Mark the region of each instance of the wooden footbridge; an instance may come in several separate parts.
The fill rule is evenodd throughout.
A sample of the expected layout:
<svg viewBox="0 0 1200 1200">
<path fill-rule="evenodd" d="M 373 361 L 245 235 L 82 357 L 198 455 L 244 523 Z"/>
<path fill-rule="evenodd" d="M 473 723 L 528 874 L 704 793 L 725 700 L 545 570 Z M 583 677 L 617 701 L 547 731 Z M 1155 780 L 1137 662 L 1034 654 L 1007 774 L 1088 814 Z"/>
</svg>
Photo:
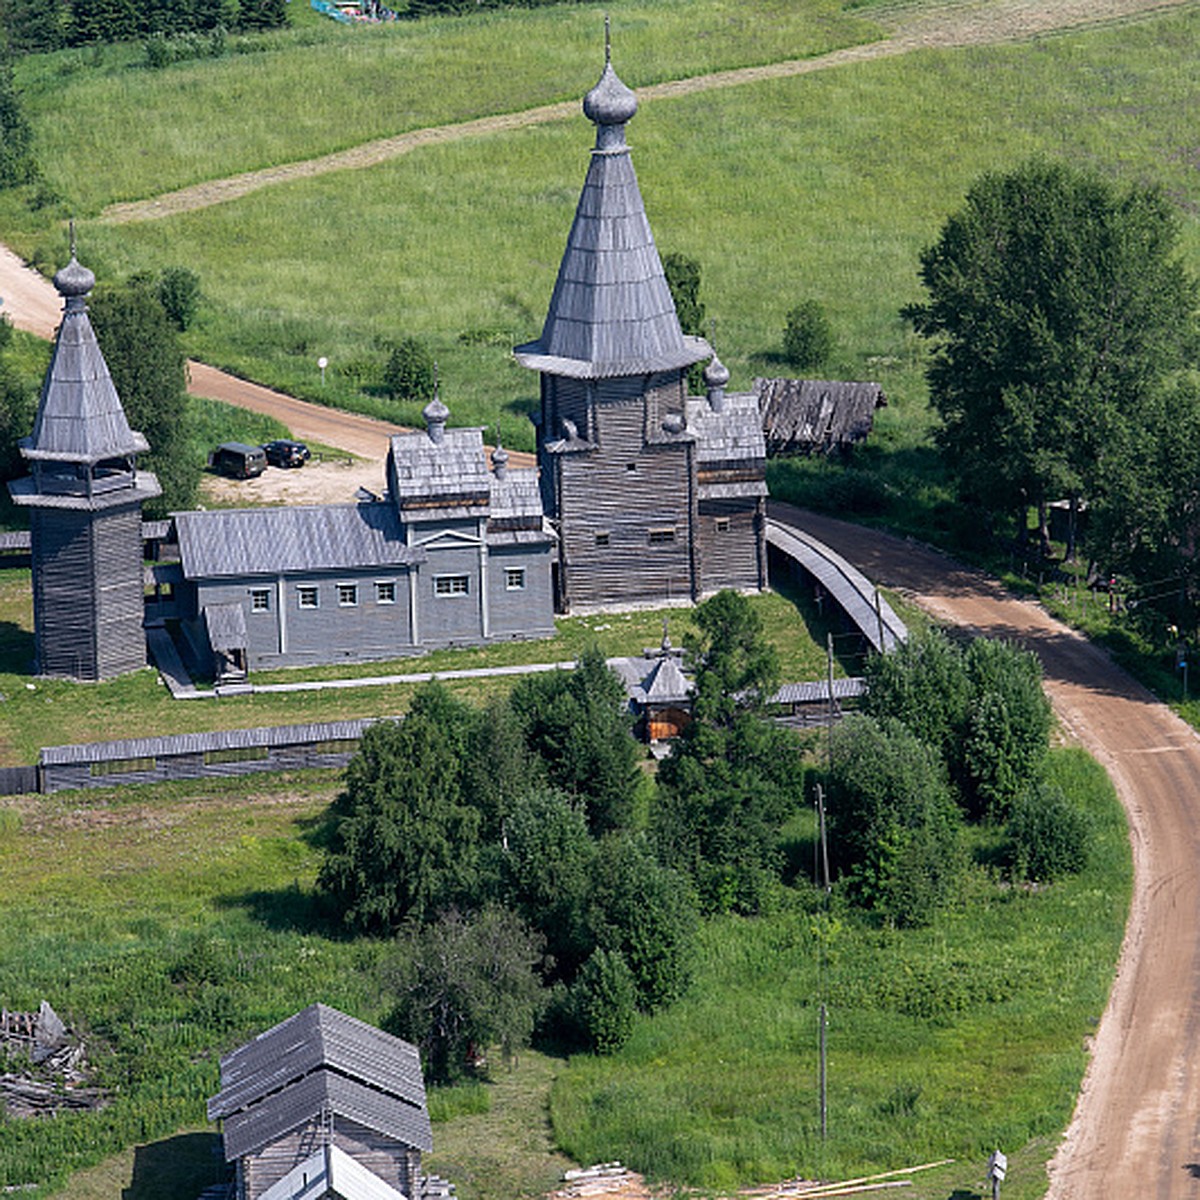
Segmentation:
<svg viewBox="0 0 1200 1200">
<path fill-rule="evenodd" d="M 811 577 L 844 612 L 849 620 L 877 652 L 888 652 L 907 639 L 907 628 L 875 586 L 860 572 L 831 548 L 797 527 L 774 518 L 767 518 L 767 542 L 771 548 L 788 559 Z"/>
</svg>

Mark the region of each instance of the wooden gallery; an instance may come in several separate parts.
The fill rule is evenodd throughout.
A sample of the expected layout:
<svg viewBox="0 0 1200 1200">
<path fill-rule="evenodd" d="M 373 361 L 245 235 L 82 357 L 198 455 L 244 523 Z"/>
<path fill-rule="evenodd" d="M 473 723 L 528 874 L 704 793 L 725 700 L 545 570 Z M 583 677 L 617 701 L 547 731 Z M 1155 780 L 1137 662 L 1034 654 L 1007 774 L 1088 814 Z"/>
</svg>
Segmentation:
<svg viewBox="0 0 1200 1200">
<path fill-rule="evenodd" d="M 638 102 L 609 64 L 582 106 L 598 133 L 540 338 L 515 348 L 517 362 L 539 374 L 538 469 L 510 469 L 502 448 L 487 460 L 480 428 L 447 429 L 448 410 L 437 398 L 424 409 L 427 427 L 391 439 L 383 498 L 343 505 L 184 512 L 172 516 L 179 560 L 153 564 L 155 586 L 172 599 L 157 615 L 176 618 L 185 658 L 220 679 L 270 667 L 391 658 L 435 648 L 551 635 L 554 613 L 692 601 L 722 588 L 765 588 L 765 446 L 757 396 L 726 393 L 729 374 L 704 338 L 684 336 L 648 222 L 624 133 Z M 31 436 L 21 442 L 31 475 L 9 485 L 14 502 L 30 512 L 37 672 L 86 679 L 107 678 L 145 664 L 141 503 L 160 493 L 154 476 L 136 467 L 146 439 L 130 429 L 90 324 L 85 300 L 96 280 L 73 255 L 54 279 L 65 308 Z M 687 395 L 688 370 L 706 361 L 704 397 Z"/>
</svg>

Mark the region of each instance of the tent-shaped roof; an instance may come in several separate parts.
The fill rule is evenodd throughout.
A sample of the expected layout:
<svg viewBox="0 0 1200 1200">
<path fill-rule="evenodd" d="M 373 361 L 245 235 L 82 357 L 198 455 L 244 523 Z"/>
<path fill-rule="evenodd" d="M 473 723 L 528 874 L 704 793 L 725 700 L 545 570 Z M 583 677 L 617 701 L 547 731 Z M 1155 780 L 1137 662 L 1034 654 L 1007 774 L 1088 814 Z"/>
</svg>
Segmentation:
<svg viewBox="0 0 1200 1200">
<path fill-rule="evenodd" d="M 149 450 L 144 436 L 131 430 L 87 314 L 86 296 L 94 283 L 94 276 L 73 258 L 55 277 L 55 284 L 65 300 L 64 314 L 42 390 L 32 435 L 21 442 L 21 451 L 25 458 L 89 464 L 123 458 Z"/>
<path fill-rule="evenodd" d="M 411 1044 L 317 1002 L 221 1059 L 221 1091 L 207 1103 L 209 1120 L 224 1119 L 225 1155 L 229 1162 L 253 1152 L 327 1109 L 425 1152 L 433 1147 L 418 1050 Z"/>
<path fill-rule="evenodd" d="M 597 125 L 597 139 L 540 339 L 515 348 L 516 360 L 526 367 L 551 374 L 588 379 L 607 378 L 683 368 L 712 356 L 705 339 L 683 335 L 646 214 L 624 134 L 624 125 L 636 112 L 636 100 L 608 64 L 597 86 L 585 98 L 584 111 Z"/>
</svg>

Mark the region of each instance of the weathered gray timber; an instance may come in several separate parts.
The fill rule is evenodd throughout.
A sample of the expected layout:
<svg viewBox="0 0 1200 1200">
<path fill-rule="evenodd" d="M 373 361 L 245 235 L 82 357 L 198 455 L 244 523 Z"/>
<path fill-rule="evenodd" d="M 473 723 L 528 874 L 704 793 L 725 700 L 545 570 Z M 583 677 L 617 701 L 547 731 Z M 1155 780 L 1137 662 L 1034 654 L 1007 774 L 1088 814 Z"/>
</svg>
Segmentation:
<svg viewBox="0 0 1200 1200">
<path fill-rule="evenodd" d="M 690 601 L 723 587 L 760 588 L 766 585 L 762 516 L 765 452 L 755 399 L 725 402 L 726 371 L 714 358 L 708 401 L 687 397 L 687 368 L 713 356 L 706 340 L 683 334 L 649 224 L 625 138 L 625 125 L 637 112 L 636 96 L 617 78 L 610 61 L 582 107 L 596 127 L 596 141 L 540 338 L 514 349 L 518 363 L 540 374 L 541 409 L 537 422 L 543 503 L 559 534 L 555 584 L 555 605 L 562 611 L 589 611 L 609 606 Z"/>
<path fill-rule="evenodd" d="M 507 453 L 499 449 L 489 471 L 479 428 L 445 430 L 448 410 L 436 399 L 426 408 L 427 429 L 394 436 L 386 463 L 387 497 L 349 505 L 179 513 L 175 520 L 182 566 L 176 611 L 156 610 L 161 615 L 179 615 L 192 660 L 219 677 L 249 669 L 349 661 L 385 660 L 440 647 L 552 635 L 554 631 L 551 567 L 555 538 L 545 527 L 535 470 L 507 470 Z M 172 582 L 168 564 L 155 564 L 155 585 Z M 215 627 L 204 615 L 212 610 L 223 614 Z M 233 608 L 242 610 L 242 626 L 231 624 Z"/>
<path fill-rule="evenodd" d="M 889 652 L 908 637 L 906 627 L 877 589 L 855 568 L 833 550 L 796 527 L 768 518 L 767 523 L 768 544 L 807 572 L 842 609 L 854 626 L 877 652 Z"/>
<path fill-rule="evenodd" d="M 39 753 L 40 790 L 47 793 L 74 788 L 107 787 L 117 784 L 149 783 L 180 779 L 233 776 L 259 772 L 315 768 L 341 768 L 349 762 L 365 729 L 375 722 L 373 718 L 356 720 L 125 739 L 96 743 L 44 747 Z"/>
<path fill-rule="evenodd" d="M 64 313 L 40 398 L 32 435 L 19 443 L 22 455 L 31 466 L 31 476 L 8 484 L 15 505 L 29 509 L 37 671 L 42 674 L 90 680 L 107 679 L 144 665 L 141 504 L 161 493 L 154 475 L 137 471 L 136 456 L 149 448 L 143 436 L 130 429 L 87 315 L 86 298 L 94 285 L 94 276 L 73 258 L 55 275 L 55 285 L 64 299 Z"/>
<path fill-rule="evenodd" d="M 238 1200 L 260 1200 L 299 1166 L 327 1146 L 336 1147 L 388 1186 L 409 1197 L 418 1191 L 421 1153 L 432 1149 L 432 1138 L 418 1053 L 414 1046 L 324 1005 L 315 1003 L 221 1059 L 221 1091 L 208 1102 L 208 1119 L 222 1121 L 226 1161 L 237 1163 Z"/>
<path fill-rule="evenodd" d="M 755 378 L 754 386 L 761 412 L 768 451 L 772 456 L 824 453 L 847 450 L 866 439 L 872 430 L 875 410 L 886 405 L 886 396 L 878 383 L 787 379 L 783 378 Z"/>
</svg>

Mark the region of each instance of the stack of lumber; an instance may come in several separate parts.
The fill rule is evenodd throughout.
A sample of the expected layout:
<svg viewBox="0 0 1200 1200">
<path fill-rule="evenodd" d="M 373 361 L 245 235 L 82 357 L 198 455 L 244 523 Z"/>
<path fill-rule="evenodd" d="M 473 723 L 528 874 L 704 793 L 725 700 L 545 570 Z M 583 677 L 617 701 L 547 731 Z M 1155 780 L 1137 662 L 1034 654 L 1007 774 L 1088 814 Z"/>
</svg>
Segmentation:
<svg viewBox="0 0 1200 1200">
<path fill-rule="evenodd" d="M 17 1118 L 56 1114 L 63 1111 L 96 1109 L 104 1105 L 106 1097 L 102 1090 L 87 1086 L 89 1075 L 84 1043 L 69 1030 L 47 1002 L 43 1001 L 37 1013 L 0 1011 L 0 1060 L 7 1068 L 0 1076 L 0 1104 L 8 1115 Z"/>
</svg>

